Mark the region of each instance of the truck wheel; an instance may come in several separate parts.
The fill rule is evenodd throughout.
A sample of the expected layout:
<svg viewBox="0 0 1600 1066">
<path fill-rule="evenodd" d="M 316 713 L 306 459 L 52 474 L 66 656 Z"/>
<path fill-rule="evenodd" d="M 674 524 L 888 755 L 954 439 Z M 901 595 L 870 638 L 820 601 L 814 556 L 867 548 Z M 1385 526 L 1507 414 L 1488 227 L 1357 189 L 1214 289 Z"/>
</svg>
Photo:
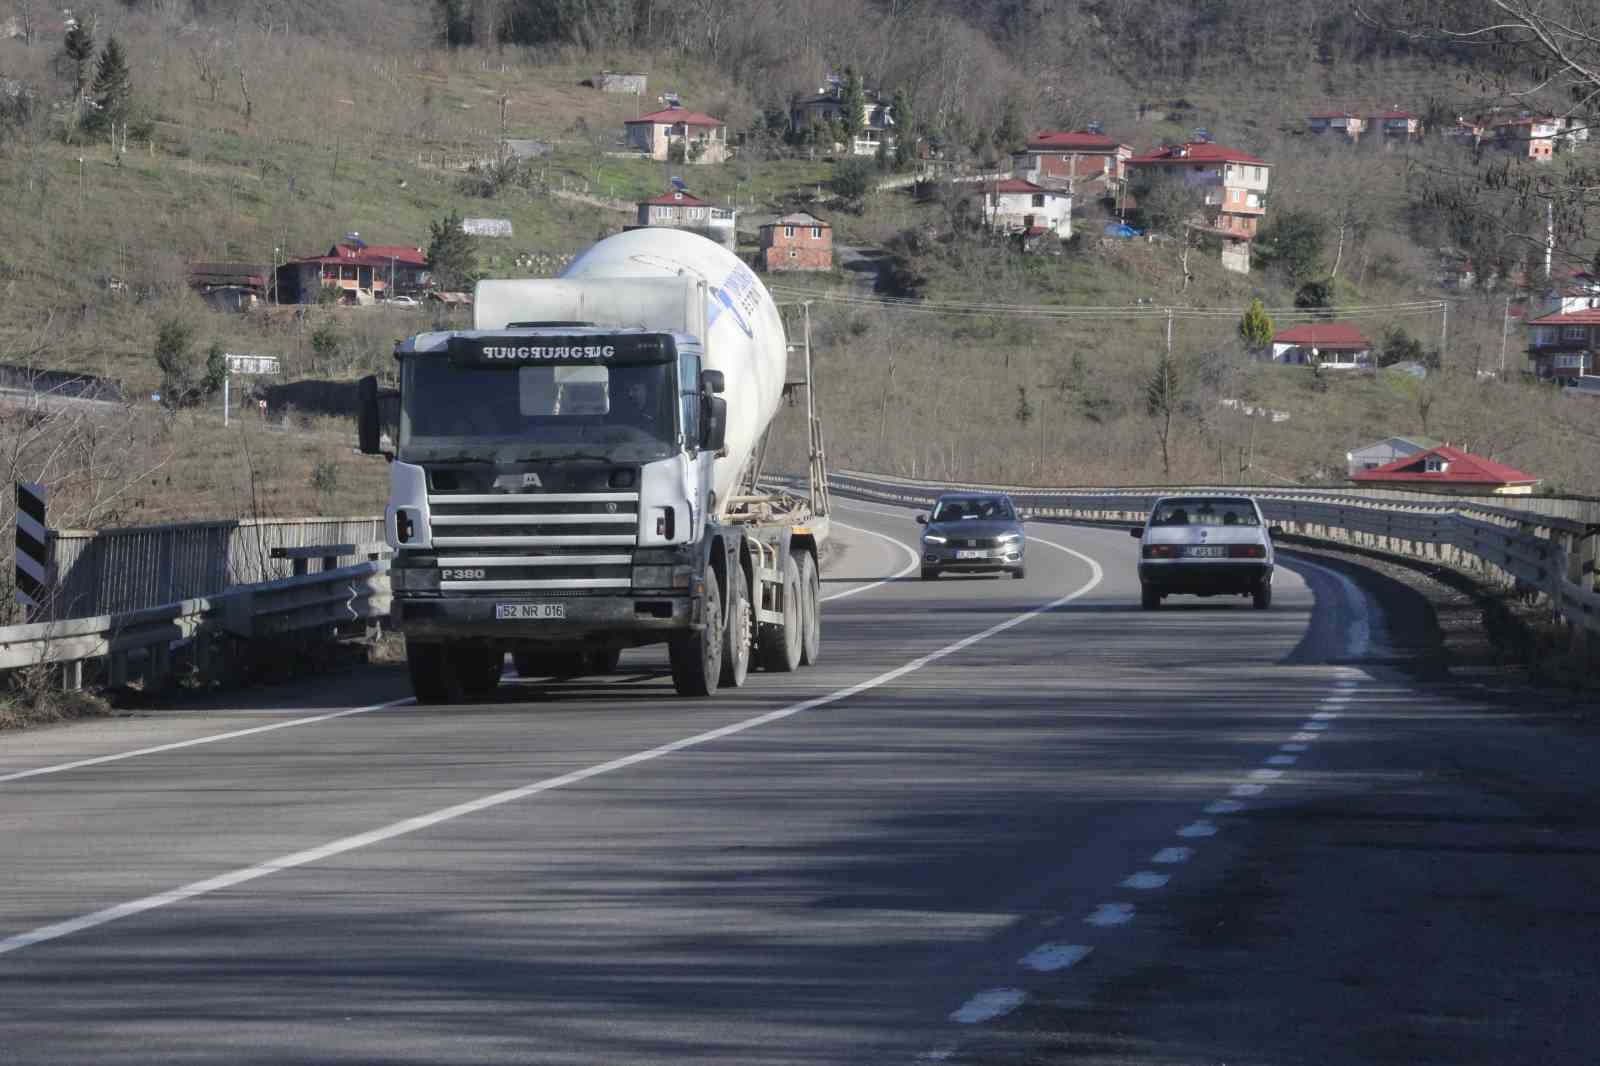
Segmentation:
<svg viewBox="0 0 1600 1066">
<path fill-rule="evenodd" d="M 793 672 L 800 663 L 802 640 L 802 613 L 799 572 L 791 554 L 782 561 L 782 604 L 783 624 L 762 624 L 759 638 L 762 668 L 771 672 Z"/>
<path fill-rule="evenodd" d="M 671 670 L 675 692 L 680 696 L 693 697 L 709 696 L 716 691 L 720 677 L 723 640 L 723 615 L 719 584 L 714 571 L 708 566 L 704 575 L 704 590 L 703 629 L 679 634 L 671 638 L 668 645 Z"/>
<path fill-rule="evenodd" d="M 444 670 L 444 649 L 442 644 L 417 642 L 407 638 L 406 643 L 407 667 L 415 699 L 418 704 L 438 704 L 448 702 L 449 693 Z"/>
<path fill-rule="evenodd" d="M 821 632 L 820 607 L 820 580 L 815 560 L 810 552 L 801 550 L 793 553 L 799 569 L 803 618 L 802 631 L 801 664 L 809 666 L 816 664 L 820 650 Z"/>
<path fill-rule="evenodd" d="M 752 613 L 748 588 L 748 580 L 742 567 L 736 562 L 730 576 L 731 587 L 727 620 L 723 630 L 724 636 L 722 648 L 719 687 L 737 688 L 743 686 L 747 676 L 750 658 Z"/>
<path fill-rule="evenodd" d="M 445 648 L 446 674 L 451 702 L 488 699 L 498 689 L 504 663 L 504 652 L 497 650 L 466 646 Z"/>
</svg>

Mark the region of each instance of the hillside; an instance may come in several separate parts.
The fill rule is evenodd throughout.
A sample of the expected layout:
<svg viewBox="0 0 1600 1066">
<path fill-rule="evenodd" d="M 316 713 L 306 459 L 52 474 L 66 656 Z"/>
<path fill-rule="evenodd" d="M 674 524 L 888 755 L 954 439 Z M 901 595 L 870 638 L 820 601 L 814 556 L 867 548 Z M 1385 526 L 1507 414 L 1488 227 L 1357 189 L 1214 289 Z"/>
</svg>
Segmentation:
<svg viewBox="0 0 1600 1066">
<path fill-rule="evenodd" d="M 379 308 L 271 308 L 239 316 L 207 310 L 187 287 L 188 264 L 203 260 L 267 261 L 319 254 L 351 231 L 373 243 L 427 246 L 430 226 L 451 213 L 509 220 L 515 236 L 479 241 L 479 266 L 492 277 L 543 272 L 631 218 L 626 206 L 682 174 L 696 194 L 743 211 L 742 227 L 802 204 L 829 217 L 842 244 L 892 248 L 926 301 L 1090 307 L 1289 307 L 1303 279 L 1275 267 L 1237 276 L 1197 254 L 1186 285 L 1171 244 L 1103 240 L 1093 205 L 1062 256 L 1025 256 L 952 223 L 950 201 L 885 191 L 847 205 L 828 192 L 833 163 L 754 133 L 730 164 L 688 167 L 613 156 L 622 122 L 670 90 L 691 107 L 725 117 L 736 139 L 830 71 L 852 65 L 909 94 L 918 135 L 958 168 L 992 165 L 1008 131 L 1075 127 L 1092 118 L 1139 150 L 1186 137 L 1194 127 L 1273 162 L 1270 219 L 1300 212 L 1321 219 L 1327 234 L 1315 270 L 1340 268 L 1332 296 L 1342 308 L 1453 298 L 1444 370 L 1422 385 L 1388 376 L 1341 380 L 1245 364 L 1229 318 L 1179 322 L 1173 350 L 1194 364 L 1173 470 L 1162 471 L 1141 389 L 1165 338 L 1161 323 L 1113 313 L 1063 323 L 822 304 L 814 318 L 835 462 L 925 475 L 1079 482 L 1217 478 L 1320 480 L 1336 476 L 1342 452 L 1373 437 L 1426 430 L 1542 474 L 1553 488 L 1600 491 L 1583 456 L 1598 424 L 1591 407 L 1517 382 L 1521 337 L 1511 337 L 1510 381 L 1479 381 L 1478 370 L 1498 370 L 1506 292 L 1442 292 L 1437 283 L 1440 252 L 1504 250 L 1526 220 L 1508 207 L 1501 228 L 1468 227 L 1437 194 L 1442 176 L 1470 170 L 1475 160 L 1430 144 L 1387 155 L 1305 136 L 1303 117 L 1315 109 L 1405 106 L 1439 116 L 1495 96 L 1494 68 L 1463 50 L 1411 45 L 1310 5 L 1177 4 L 892 5 L 839 0 L 827 13 L 730 4 L 729 32 L 712 41 L 690 34 L 683 7 L 652 24 L 516 20 L 538 5 L 509 4 L 503 43 L 484 46 L 482 22 L 441 24 L 434 5 L 365 3 L 279 23 L 218 2 L 193 19 L 115 3 L 99 13 L 94 38 L 123 45 L 137 106 L 126 153 L 113 152 L 104 131 L 74 130 L 72 65 L 62 61 L 60 30 L 0 43 L 0 80 L 29 88 L 34 106 L 0 106 L 0 361 L 103 373 L 139 397 L 164 385 L 153 354 L 162 323 L 188 323 L 195 375 L 208 347 L 280 355 L 288 379 L 343 380 L 389 370 L 392 341 L 436 322 L 434 312 Z M 215 489 L 120 493 L 95 519 L 132 522 L 194 514 L 375 509 L 383 477 L 338 445 L 340 423 L 316 423 L 316 462 L 271 458 L 283 435 L 260 434 L 255 461 L 208 423 L 214 399 L 148 438 L 157 451 L 226 454 Z M 1436 313 L 1360 314 L 1375 341 L 1397 326 L 1434 347 Z M 585 84 L 602 69 L 649 71 L 648 96 L 606 95 Z M 841 273 L 781 283 L 797 291 L 859 293 L 859 280 Z M 1562 261 L 1587 262 L 1596 248 L 1586 231 L 1563 224 Z M 504 140 L 541 141 L 543 154 L 514 165 L 493 166 Z M 1290 420 L 1255 425 L 1221 400 L 1239 399 L 1290 413 Z"/>
</svg>

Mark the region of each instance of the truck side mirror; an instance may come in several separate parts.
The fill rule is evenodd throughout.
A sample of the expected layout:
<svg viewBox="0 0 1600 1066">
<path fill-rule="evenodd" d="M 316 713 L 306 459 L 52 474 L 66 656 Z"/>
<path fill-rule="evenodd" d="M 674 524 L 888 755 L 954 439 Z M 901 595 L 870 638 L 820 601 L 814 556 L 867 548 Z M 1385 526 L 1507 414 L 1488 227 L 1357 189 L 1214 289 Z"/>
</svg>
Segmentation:
<svg viewBox="0 0 1600 1066">
<path fill-rule="evenodd" d="M 701 379 L 702 389 L 714 395 L 722 394 L 725 389 L 725 379 L 722 371 L 710 369 L 701 371 Z"/>
<path fill-rule="evenodd" d="M 712 396 L 707 396 L 704 400 L 704 407 L 700 448 L 719 453 L 724 447 L 727 427 L 727 404 L 725 400 Z"/>
<path fill-rule="evenodd" d="M 357 382 L 357 416 L 359 449 L 363 454 L 374 455 L 381 453 L 381 421 L 377 377 L 368 375 Z"/>
</svg>

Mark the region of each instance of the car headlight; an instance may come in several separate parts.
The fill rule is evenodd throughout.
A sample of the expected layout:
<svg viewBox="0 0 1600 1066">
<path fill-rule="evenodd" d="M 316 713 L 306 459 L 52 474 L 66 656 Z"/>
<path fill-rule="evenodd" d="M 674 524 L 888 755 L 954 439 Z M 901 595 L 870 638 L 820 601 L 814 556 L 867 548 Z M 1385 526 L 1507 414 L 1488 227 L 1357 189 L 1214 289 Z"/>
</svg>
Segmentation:
<svg viewBox="0 0 1600 1066">
<path fill-rule="evenodd" d="M 924 543 L 933 544 L 946 544 L 949 538 L 935 534 L 925 534 L 923 536 Z"/>
<path fill-rule="evenodd" d="M 1021 539 L 1021 534 L 1017 532 L 1010 532 L 999 535 L 996 539 L 997 543 L 1002 544 L 1017 542 Z"/>
</svg>

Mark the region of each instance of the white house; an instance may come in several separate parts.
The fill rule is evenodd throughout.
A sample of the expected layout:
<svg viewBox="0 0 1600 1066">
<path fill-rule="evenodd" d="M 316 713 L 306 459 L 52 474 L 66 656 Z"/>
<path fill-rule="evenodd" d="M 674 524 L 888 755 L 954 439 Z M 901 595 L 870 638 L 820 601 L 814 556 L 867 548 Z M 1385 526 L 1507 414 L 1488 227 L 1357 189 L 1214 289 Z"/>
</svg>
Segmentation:
<svg viewBox="0 0 1600 1066">
<path fill-rule="evenodd" d="M 1294 365 L 1316 365 L 1332 369 L 1364 368 L 1373 366 L 1372 343 L 1354 327 L 1343 323 L 1322 322 L 1296 325 L 1273 336 L 1270 358 L 1272 362 Z"/>
<path fill-rule="evenodd" d="M 1070 192 L 1045 188 L 1023 179 L 1007 179 L 996 183 L 987 190 L 983 201 L 985 222 L 990 228 L 1007 233 L 1021 232 L 1029 236 L 1040 235 L 1035 231 L 1053 233 L 1063 239 L 1071 237 L 1072 196 Z"/>
<path fill-rule="evenodd" d="M 861 125 L 850 146 L 851 155 L 875 156 L 881 144 L 885 149 L 892 149 L 895 145 L 893 108 L 875 90 L 863 89 Z M 821 87 L 815 95 L 793 100 L 790 107 L 790 123 L 798 132 L 840 120 L 843 116 L 843 79 L 830 78 L 829 84 Z M 844 145 L 836 145 L 836 149 L 842 149 Z"/>
<path fill-rule="evenodd" d="M 669 108 L 624 121 L 624 126 L 629 146 L 657 160 L 665 161 L 673 157 L 674 147 L 682 152 L 682 162 L 693 164 L 714 164 L 724 162 L 729 155 L 726 125 L 722 120 L 705 114 L 677 108 Z"/>
</svg>

